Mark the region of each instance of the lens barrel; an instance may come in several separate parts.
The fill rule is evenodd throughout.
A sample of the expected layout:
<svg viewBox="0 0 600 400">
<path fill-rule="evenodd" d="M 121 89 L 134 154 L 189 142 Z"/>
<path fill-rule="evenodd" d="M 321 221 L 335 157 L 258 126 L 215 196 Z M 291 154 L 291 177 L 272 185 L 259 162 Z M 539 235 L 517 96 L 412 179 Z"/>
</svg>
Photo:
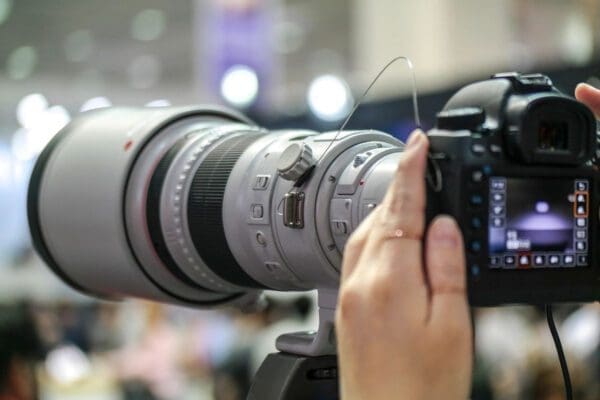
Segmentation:
<svg viewBox="0 0 600 400">
<path fill-rule="evenodd" d="M 83 114 L 56 135 L 39 157 L 31 177 L 28 196 L 28 216 L 34 247 L 54 272 L 73 288 L 98 297 L 115 298 L 130 296 L 187 304 L 208 305 L 231 301 L 253 291 L 221 278 L 226 285 L 219 285 L 215 271 L 227 270 L 230 259 L 208 265 L 202 262 L 193 264 L 200 270 L 195 280 L 174 261 L 174 257 L 192 259 L 191 250 L 196 251 L 197 246 L 180 238 L 188 254 L 177 254 L 169 248 L 176 230 L 168 231 L 163 221 L 173 219 L 161 201 L 171 198 L 163 185 L 174 168 L 173 161 L 191 150 L 202 170 L 212 169 L 208 184 L 195 183 L 206 188 L 206 197 L 215 196 L 213 203 L 218 199 L 218 187 L 226 184 L 228 170 L 235 161 L 235 155 L 208 161 L 203 158 L 213 146 L 218 146 L 236 137 L 245 138 L 235 147 L 238 157 L 244 146 L 259 136 L 251 121 L 236 113 L 213 107 L 169 109 L 106 109 Z M 213 234 L 211 245 L 225 246 L 224 235 Z M 193 181 L 192 166 L 185 166 L 186 178 Z M 205 202 L 196 193 L 194 201 Z M 193 223 L 208 224 L 208 220 L 199 220 Z"/>
<path fill-rule="evenodd" d="M 261 290 L 306 290 L 318 288 L 337 289 L 343 248 L 350 234 L 375 204 L 379 203 L 391 179 L 401 151 L 401 143 L 387 134 L 374 131 L 334 132 L 324 133 L 294 130 L 270 132 L 256 126 L 238 114 L 218 108 L 192 108 L 138 109 L 111 108 L 83 114 L 57 135 L 41 155 L 34 169 L 29 189 L 28 206 L 29 220 L 35 247 L 44 260 L 67 284 L 80 291 L 99 297 L 116 298 L 130 296 L 189 305 L 204 306 L 235 302 L 243 304 L 254 301 Z M 291 175 L 278 173 L 285 150 L 299 144 L 311 157 L 296 168 L 313 167 L 310 177 L 299 185 Z M 301 227 L 286 224 L 282 199 L 289 198 L 291 192 L 302 198 L 295 211 L 304 222 Z"/>
</svg>

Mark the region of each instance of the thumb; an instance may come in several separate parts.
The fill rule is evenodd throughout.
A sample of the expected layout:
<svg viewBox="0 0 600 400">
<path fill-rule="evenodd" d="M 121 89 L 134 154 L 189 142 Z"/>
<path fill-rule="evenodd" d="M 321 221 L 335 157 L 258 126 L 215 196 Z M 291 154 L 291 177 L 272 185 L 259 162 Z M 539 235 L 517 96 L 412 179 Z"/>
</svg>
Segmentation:
<svg viewBox="0 0 600 400">
<path fill-rule="evenodd" d="M 593 111 L 597 118 L 600 118 L 600 91 L 589 84 L 581 83 L 577 85 L 575 91 L 575 95 L 578 100 L 585 104 Z"/>
<path fill-rule="evenodd" d="M 428 280 L 430 288 L 431 298 L 430 323 L 437 324 L 439 320 L 443 322 L 449 319 L 456 320 L 468 319 L 468 310 L 466 288 L 466 265 L 462 235 L 458 226 L 454 219 L 448 216 L 439 216 L 431 224 L 427 234 L 425 255 Z"/>
</svg>

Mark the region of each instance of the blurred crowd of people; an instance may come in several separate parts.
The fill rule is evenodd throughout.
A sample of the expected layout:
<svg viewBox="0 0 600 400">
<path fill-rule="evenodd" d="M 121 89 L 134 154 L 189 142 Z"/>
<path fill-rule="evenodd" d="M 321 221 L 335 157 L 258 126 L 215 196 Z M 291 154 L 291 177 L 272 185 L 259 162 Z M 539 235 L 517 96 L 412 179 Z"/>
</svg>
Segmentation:
<svg viewBox="0 0 600 400">
<path fill-rule="evenodd" d="M 263 311 L 246 314 L 236 311 L 202 311 L 135 301 L 120 303 L 107 302 L 3 305 L 0 310 L 0 400 L 44 399 L 145 400 L 203 399 L 232 400 L 244 399 L 251 385 L 252 377 L 267 354 L 274 351 L 275 338 L 281 333 L 316 327 L 315 298 L 305 295 L 271 297 Z M 477 360 L 473 382 L 473 400 L 535 399 L 540 400 L 556 400 L 564 398 L 562 375 L 543 312 L 533 307 L 508 307 L 496 309 L 480 309 L 475 312 Z M 581 307 L 565 306 L 559 308 L 557 314 L 577 400 L 596 400 L 600 398 L 600 303 Z"/>
<path fill-rule="evenodd" d="M 87 399 L 126 400 L 208 399 L 225 400 L 243 399 L 250 388 L 251 379 L 265 355 L 275 351 L 274 340 L 278 333 L 272 330 L 309 329 L 312 299 L 303 295 L 268 301 L 261 311 L 246 314 L 235 310 L 203 311 L 136 301 L 117 303 L 106 302 L 42 304 L 13 304 L 0 306 L 0 400 L 44 399 L 49 400 Z"/>
</svg>

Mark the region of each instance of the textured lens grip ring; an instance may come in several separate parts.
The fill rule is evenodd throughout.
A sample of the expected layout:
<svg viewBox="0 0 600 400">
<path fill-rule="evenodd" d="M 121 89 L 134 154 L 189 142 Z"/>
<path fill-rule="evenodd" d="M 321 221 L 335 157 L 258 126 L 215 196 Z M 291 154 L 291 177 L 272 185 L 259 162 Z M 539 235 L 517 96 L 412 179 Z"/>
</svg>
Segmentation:
<svg viewBox="0 0 600 400">
<path fill-rule="evenodd" d="M 237 161 L 245 150 L 253 143 L 265 135 L 261 133 L 253 133 L 228 138 L 219 144 L 210 152 L 196 171 L 190 188 L 188 202 L 188 222 L 192 240 L 197 251 L 206 264 L 218 275 L 227 281 L 237 285 L 252 288 L 269 289 L 256 281 L 243 270 L 234 257 L 227 243 L 223 225 L 223 200 L 228 179 Z"/>
<path fill-rule="evenodd" d="M 184 146 L 191 140 L 190 134 L 177 141 L 159 162 L 153 174 L 149 184 L 146 205 L 146 211 L 148 231 L 156 252 L 163 263 L 178 279 L 193 287 L 212 292 L 209 288 L 200 285 L 191 279 L 180 269 L 170 253 L 164 236 L 161 228 L 160 215 L 160 205 L 162 189 L 171 164 Z"/>
<path fill-rule="evenodd" d="M 160 212 L 161 218 L 160 222 L 162 234 L 166 245 L 179 270 L 201 285 L 206 286 L 218 292 L 236 292 L 245 291 L 246 288 L 233 285 L 216 274 L 204 261 L 197 252 L 191 237 L 187 214 L 187 203 L 189 190 L 197 167 L 219 142 L 228 136 L 236 136 L 242 133 L 247 135 L 249 131 L 264 132 L 258 128 L 237 124 L 229 124 L 211 128 L 198 135 L 194 135 L 172 160 L 169 166 L 168 178 L 164 181 L 161 189 Z"/>
</svg>

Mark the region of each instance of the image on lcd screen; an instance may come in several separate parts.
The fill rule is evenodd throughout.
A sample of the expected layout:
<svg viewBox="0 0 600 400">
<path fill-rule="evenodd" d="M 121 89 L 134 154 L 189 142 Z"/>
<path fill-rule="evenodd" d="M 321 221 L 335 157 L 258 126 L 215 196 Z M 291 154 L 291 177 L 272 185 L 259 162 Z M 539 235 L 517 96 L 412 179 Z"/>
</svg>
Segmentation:
<svg viewBox="0 0 600 400">
<path fill-rule="evenodd" d="M 566 268 L 587 266 L 589 258 L 588 242 L 589 224 L 589 181 L 585 179 L 563 179 L 549 178 L 529 179 L 502 177 L 491 177 L 490 181 L 489 204 L 489 267 L 501 269 L 558 268 Z"/>
</svg>

